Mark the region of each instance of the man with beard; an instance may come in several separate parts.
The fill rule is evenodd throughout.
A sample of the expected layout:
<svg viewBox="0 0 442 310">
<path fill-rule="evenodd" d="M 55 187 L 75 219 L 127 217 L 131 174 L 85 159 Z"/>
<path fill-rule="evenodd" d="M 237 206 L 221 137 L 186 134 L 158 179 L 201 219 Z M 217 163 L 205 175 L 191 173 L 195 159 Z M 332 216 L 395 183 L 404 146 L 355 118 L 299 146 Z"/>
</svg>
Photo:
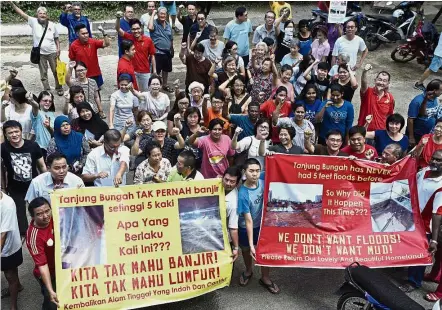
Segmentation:
<svg viewBox="0 0 442 310">
<path fill-rule="evenodd" d="M 70 172 L 68 172 L 68 168 L 66 156 L 60 153 L 52 153 L 47 158 L 47 163 L 48 171 L 41 174 L 32 180 L 27 192 L 25 199 L 28 203 L 38 197 L 42 197 L 51 202 L 50 195 L 54 190 L 64 188 L 79 188 L 85 186 L 81 178 Z"/>
<path fill-rule="evenodd" d="M 224 173 L 222 180 L 223 187 L 225 192 L 225 196 L 227 217 L 227 226 L 229 230 L 229 238 L 231 242 L 232 246 L 232 253 L 233 261 L 237 260 L 239 247 L 238 230 L 238 223 L 239 217 L 237 212 L 238 206 L 238 191 L 237 186 L 241 179 L 241 170 L 236 166 L 232 167 L 229 167 Z"/>
<path fill-rule="evenodd" d="M 8 120 L 3 125 L 3 133 L 6 140 L 1 146 L 1 156 L 4 169 L 1 169 L 2 173 L 2 179 L 1 189 L 11 197 L 15 201 L 17 209 L 17 215 L 21 237 L 25 236 L 28 226 L 28 222 L 26 214 L 26 206 L 24 198 L 31 182 L 39 173 L 47 172 L 41 149 L 37 143 L 27 140 L 22 139 L 22 127 L 19 122 L 12 120 Z"/>
<path fill-rule="evenodd" d="M 59 35 L 54 23 L 48 20 L 47 11 L 46 7 L 39 7 L 37 10 L 37 18 L 31 17 L 24 12 L 12 2 L 10 3 L 14 9 L 22 18 L 26 20 L 28 24 L 32 29 L 33 43 L 33 47 L 37 47 L 40 46 L 40 60 L 38 66 L 39 66 L 40 76 L 44 90 L 50 90 L 48 78 L 48 66 L 49 64 L 55 80 L 55 88 L 59 96 L 63 96 L 63 91 L 62 87 L 58 82 L 56 67 L 56 61 L 60 54 L 60 50 Z"/>
<path fill-rule="evenodd" d="M 417 189 L 419 202 L 419 206 L 426 230 L 427 236 L 430 239 L 429 244 L 429 252 L 432 254 L 436 253 L 435 263 L 430 274 L 425 275 L 426 266 L 417 266 L 409 267 L 408 272 L 408 282 L 401 286 L 400 289 L 406 292 L 410 292 L 422 286 L 423 279 L 430 281 L 435 281 L 439 282 L 438 275 L 440 271 L 442 257 L 440 250 L 438 252 L 438 236 L 442 222 L 442 150 L 438 150 L 433 153 L 429 166 L 419 171 L 416 177 L 417 181 Z M 442 286 L 440 283 L 435 292 L 429 293 L 424 298 L 433 302 L 442 298 Z"/>
<path fill-rule="evenodd" d="M 365 127 L 359 126 L 353 126 L 349 131 L 348 136 L 349 134 L 349 145 L 343 148 L 342 147 L 342 152 L 346 153 L 359 159 L 373 160 L 379 156 L 376 150 L 373 146 L 366 144 L 365 138 L 366 132 Z"/>
<path fill-rule="evenodd" d="M 83 16 L 81 12 L 82 10 L 81 4 L 78 2 L 72 4 L 66 4 L 64 8 L 64 12 L 60 15 L 59 20 L 62 25 L 68 28 L 69 44 L 72 44 L 77 38 L 78 40 L 78 35 L 74 28 L 78 25 L 82 23 L 86 27 L 90 37 L 92 38 L 92 34 L 89 21 L 87 16 Z"/>
<path fill-rule="evenodd" d="M 368 87 L 367 74 L 373 67 L 368 63 L 364 68 L 361 78 L 361 87 L 360 91 L 361 101 L 361 105 L 358 123 L 359 126 L 364 126 L 367 115 L 372 115 L 372 120 L 367 129 L 369 131 L 381 130 L 385 129 L 386 120 L 388 116 L 394 113 L 395 102 L 392 94 L 388 90 L 390 82 L 390 75 L 387 71 L 382 71 L 377 74 L 374 87 Z"/>
<path fill-rule="evenodd" d="M 326 146 L 319 144 L 313 145 L 310 138 L 314 133 L 311 131 L 305 131 L 304 134 L 305 135 L 304 144 L 305 149 L 307 150 L 309 154 L 331 156 L 348 156 L 348 154 L 340 150 L 343 142 L 343 138 L 342 134 L 339 130 L 333 129 L 328 132 L 326 136 Z"/>
<path fill-rule="evenodd" d="M 132 6 L 125 6 L 125 10 L 123 14 L 123 12 L 119 11 L 116 15 L 119 20 L 119 30 L 121 27 L 121 30 L 125 32 L 129 32 L 131 29 L 131 22 L 134 18 L 134 10 Z M 124 52 L 122 48 L 121 44 L 124 38 L 123 37 L 117 29 L 118 38 L 119 56 L 120 59 L 124 54 Z M 141 26 L 140 29 L 141 31 Z"/>
<path fill-rule="evenodd" d="M 44 298 L 42 308 L 46 310 L 56 310 L 58 307 L 58 298 L 55 289 L 55 242 L 51 205 L 45 198 L 39 197 L 31 201 L 28 207 L 29 214 L 31 215 L 32 220 L 27 231 L 26 245 L 35 264 L 33 273 L 39 284 Z"/>
<path fill-rule="evenodd" d="M 117 12 L 115 28 L 117 32 L 123 39 L 132 41 L 134 43 L 135 51 L 135 55 L 131 61 L 133 66 L 138 87 L 141 92 L 146 92 L 149 90 L 148 81 L 151 75 L 151 71 L 150 60 L 152 63 L 152 73 L 156 75 L 155 48 L 151 39 L 145 35 L 142 34 L 141 22 L 137 19 L 132 19 L 130 22 L 130 27 L 131 33 L 129 33 L 120 27 L 120 16 Z"/>
<path fill-rule="evenodd" d="M 168 177 L 167 182 L 183 181 L 196 180 L 203 180 L 204 178 L 200 172 L 196 170 L 196 159 L 194 153 L 190 150 L 184 150 L 178 156 L 176 165 L 172 169 Z"/>
</svg>

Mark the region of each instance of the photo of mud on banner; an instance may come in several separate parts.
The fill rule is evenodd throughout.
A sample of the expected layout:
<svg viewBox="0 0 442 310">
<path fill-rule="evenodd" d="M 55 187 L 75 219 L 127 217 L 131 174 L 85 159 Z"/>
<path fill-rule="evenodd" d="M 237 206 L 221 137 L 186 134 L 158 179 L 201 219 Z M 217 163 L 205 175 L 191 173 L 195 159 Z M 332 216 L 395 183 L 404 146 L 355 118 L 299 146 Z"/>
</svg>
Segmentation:
<svg viewBox="0 0 442 310">
<path fill-rule="evenodd" d="M 115 187 L 73 189 L 56 191 L 51 197 L 53 205 L 57 291 L 62 309 L 129 309 L 177 301 L 198 296 L 229 285 L 232 267 L 231 249 L 227 238 L 225 200 L 220 179 L 211 180 Z"/>
<path fill-rule="evenodd" d="M 339 157 L 277 155 L 266 158 L 266 171 L 263 215 L 257 250 L 257 261 L 258 265 L 283 267 L 343 268 L 355 261 L 370 267 L 381 267 L 419 265 L 427 265 L 431 263 L 423 222 L 420 215 L 417 196 L 415 159 L 408 157 L 389 166 L 373 162 Z"/>
</svg>

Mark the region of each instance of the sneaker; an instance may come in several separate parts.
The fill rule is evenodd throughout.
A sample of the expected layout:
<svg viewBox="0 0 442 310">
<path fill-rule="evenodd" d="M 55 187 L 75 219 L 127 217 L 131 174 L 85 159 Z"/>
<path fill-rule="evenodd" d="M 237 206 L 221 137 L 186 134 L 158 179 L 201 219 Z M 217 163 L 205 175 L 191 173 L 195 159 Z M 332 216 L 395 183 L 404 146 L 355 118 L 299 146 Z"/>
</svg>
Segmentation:
<svg viewBox="0 0 442 310">
<path fill-rule="evenodd" d="M 414 88 L 420 90 L 424 92 L 426 89 L 424 85 L 425 84 L 419 84 L 417 81 L 414 85 Z"/>
</svg>

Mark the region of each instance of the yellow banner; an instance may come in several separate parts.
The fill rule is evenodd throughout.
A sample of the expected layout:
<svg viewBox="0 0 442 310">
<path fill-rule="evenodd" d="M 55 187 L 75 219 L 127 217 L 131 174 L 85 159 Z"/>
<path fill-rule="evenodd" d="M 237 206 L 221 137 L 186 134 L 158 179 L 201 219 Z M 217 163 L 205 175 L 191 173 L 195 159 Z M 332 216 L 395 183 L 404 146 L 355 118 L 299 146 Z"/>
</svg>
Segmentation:
<svg viewBox="0 0 442 310">
<path fill-rule="evenodd" d="M 221 180 L 214 180 L 126 186 L 118 188 L 110 187 L 57 190 L 51 197 L 54 221 L 56 274 L 57 293 L 62 309 L 129 309 L 177 301 L 198 296 L 229 285 L 232 268 L 231 250 L 227 236 L 225 200 Z"/>
</svg>

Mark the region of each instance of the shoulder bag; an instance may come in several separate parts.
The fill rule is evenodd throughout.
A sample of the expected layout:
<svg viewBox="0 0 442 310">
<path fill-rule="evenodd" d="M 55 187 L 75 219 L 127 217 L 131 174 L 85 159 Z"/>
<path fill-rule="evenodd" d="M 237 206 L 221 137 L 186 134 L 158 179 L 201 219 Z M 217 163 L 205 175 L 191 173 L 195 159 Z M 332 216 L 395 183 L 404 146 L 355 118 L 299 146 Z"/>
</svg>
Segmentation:
<svg viewBox="0 0 442 310">
<path fill-rule="evenodd" d="M 40 60 L 40 49 L 46 33 L 49 23 L 49 21 L 47 21 L 47 24 L 44 30 L 43 34 L 37 47 L 33 47 L 31 51 L 30 59 L 31 63 L 38 64 L 39 64 Z"/>
</svg>

